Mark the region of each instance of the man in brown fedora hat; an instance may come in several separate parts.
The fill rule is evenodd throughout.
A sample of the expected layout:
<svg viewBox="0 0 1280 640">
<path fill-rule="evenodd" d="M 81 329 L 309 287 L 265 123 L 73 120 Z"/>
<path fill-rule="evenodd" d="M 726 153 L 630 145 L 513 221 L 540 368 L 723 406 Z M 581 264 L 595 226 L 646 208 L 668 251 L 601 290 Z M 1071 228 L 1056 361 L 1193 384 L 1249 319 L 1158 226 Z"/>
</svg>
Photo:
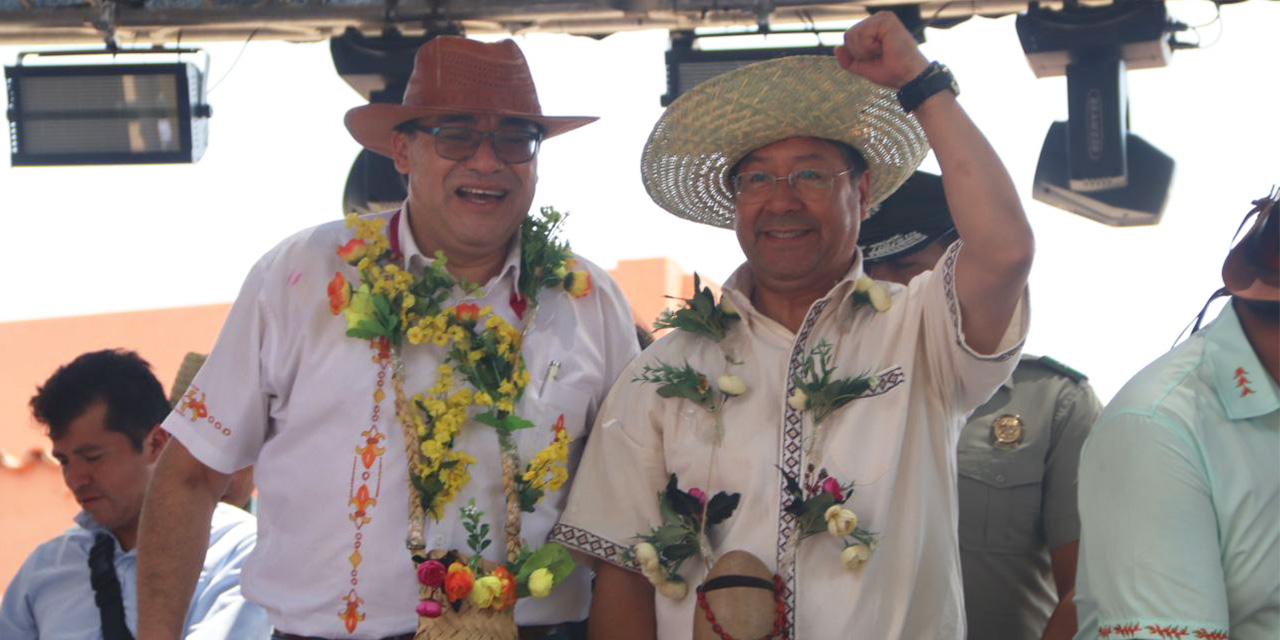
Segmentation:
<svg viewBox="0 0 1280 640">
<path fill-rule="evenodd" d="M 1079 468 L 1081 533 L 1077 604 L 1080 622 L 1077 640 L 1104 638 L 1159 640 L 1171 638 L 1274 640 L 1280 633 L 1280 387 L 1280 199 L 1275 191 L 1256 202 L 1241 227 L 1253 217 L 1253 227 L 1230 252 L 1222 268 L 1223 288 L 1213 297 L 1231 296 L 1215 320 L 1189 338 L 1134 376 L 1107 406 L 1085 443 Z"/>
<path fill-rule="evenodd" d="M 1031 232 L 1013 186 L 992 148 L 960 108 L 949 70 L 921 55 L 911 35 L 891 12 L 876 13 L 848 30 L 834 57 L 792 57 L 751 65 L 708 80 L 676 99 L 656 125 L 642 156 L 642 174 L 652 199 L 677 216 L 734 229 L 747 262 L 725 282 L 719 306 L 706 295 L 671 320 L 678 328 L 644 351 L 621 377 L 603 408 L 579 470 L 579 478 L 553 537 L 598 559 L 591 632 L 598 638 L 688 638 L 695 619 L 721 637 L 724 600 L 772 594 L 770 623 L 750 630 L 754 637 L 952 640 L 965 636 L 964 610 L 956 527 L 956 445 L 966 414 L 984 402 L 1012 371 L 1029 323 L 1025 287 L 1033 253 Z M 863 219 L 914 171 L 932 145 L 960 239 L 941 259 L 935 271 L 904 286 L 867 279 L 857 240 Z M 717 561 L 733 550 L 753 554 L 775 578 L 725 573 Z"/>
<path fill-rule="evenodd" d="M 419 596 L 419 564 L 431 550 L 469 550 L 468 527 L 502 533 L 513 484 L 524 487 L 516 520 L 523 543 L 534 549 L 544 542 L 565 501 L 564 477 L 573 471 L 595 411 L 615 377 L 638 351 L 625 298 L 609 276 L 550 235 L 561 217 L 553 211 L 530 217 L 541 142 L 595 119 L 543 115 L 526 61 L 515 42 L 484 43 L 442 35 L 421 47 L 401 105 L 367 105 L 348 112 L 345 126 L 364 147 L 389 157 L 408 179 L 408 196 L 401 209 L 311 228 L 283 241 L 254 266 L 206 363 L 165 425 L 176 440 L 157 465 L 158 491 L 147 498 L 141 533 L 141 639 L 174 639 L 181 608 L 198 576 L 193 554 L 202 524 L 233 471 L 255 464 L 262 542 L 244 570 L 245 594 L 268 610 L 277 638 L 408 638 L 442 610 Z M 573 637 L 587 613 L 591 577 L 582 569 L 557 578 L 550 594 L 513 605 L 522 638 Z M 533 472 L 505 477 L 508 459 L 545 461 L 553 481 Z M 483 559 L 500 563 L 513 550 L 497 535 Z M 473 500 L 480 521 L 465 520 L 459 510 Z"/>
</svg>

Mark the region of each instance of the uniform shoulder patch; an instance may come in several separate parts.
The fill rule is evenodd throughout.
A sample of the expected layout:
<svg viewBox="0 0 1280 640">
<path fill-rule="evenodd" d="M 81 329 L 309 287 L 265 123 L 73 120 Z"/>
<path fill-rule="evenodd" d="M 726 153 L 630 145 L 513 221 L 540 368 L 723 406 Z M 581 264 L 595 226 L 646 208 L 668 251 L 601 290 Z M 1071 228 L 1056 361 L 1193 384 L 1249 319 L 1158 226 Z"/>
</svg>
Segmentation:
<svg viewBox="0 0 1280 640">
<path fill-rule="evenodd" d="M 1068 378 L 1077 383 L 1087 380 L 1087 375 L 1064 364 L 1048 356 L 1040 356 L 1029 359 L 1055 372 Z"/>
</svg>

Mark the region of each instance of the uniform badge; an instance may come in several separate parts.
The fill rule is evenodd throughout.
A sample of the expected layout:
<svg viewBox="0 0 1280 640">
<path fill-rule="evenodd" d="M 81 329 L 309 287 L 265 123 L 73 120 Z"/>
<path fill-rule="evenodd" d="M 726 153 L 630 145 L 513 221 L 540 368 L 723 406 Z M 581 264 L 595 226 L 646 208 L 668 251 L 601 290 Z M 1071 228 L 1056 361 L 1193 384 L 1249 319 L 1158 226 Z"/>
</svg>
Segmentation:
<svg viewBox="0 0 1280 640">
<path fill-rule="evenodd" d="M 1007 414 L 997 417 L 992 424 L 992 437 L 996 447 L 1004 449 L 1013 449 L 1021 443 L 1024 432 L 1024 427 L 1020 416 Z"/>
</svg>

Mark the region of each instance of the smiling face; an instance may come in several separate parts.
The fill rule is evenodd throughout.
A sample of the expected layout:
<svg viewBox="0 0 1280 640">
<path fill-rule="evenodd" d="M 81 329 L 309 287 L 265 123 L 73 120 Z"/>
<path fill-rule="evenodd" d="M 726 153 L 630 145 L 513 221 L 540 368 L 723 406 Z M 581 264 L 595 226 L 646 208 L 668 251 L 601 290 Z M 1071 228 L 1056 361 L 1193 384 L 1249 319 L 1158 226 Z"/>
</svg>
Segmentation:
<svg viewBox="0 0 1280 640">
<path fill-rule="evenodd" d="M 105 401 L 99 400 L 90 404 L 80 415 L 68 422 L 65 431 L 53 441 L 53 457 L 61 464 L 64 481 L 81 507 L 91 515 L 96 522 L 111 531 L 126 549 L 132 548 L 136 536 L 137 525 L 148 483 L 166 436 L 157 426 L 144 440 L 140 450 L 134 447 L 127 435 L 108 429 L 106 423 L 108 406 Z"/>
<path fill-rule="evenodd" d="M 393 137 L 395 167 L 408 176 L 410 218 L 421 249 L 428 255 L 439 249 L 449 256 L 473 259 L 505 254 L 511 240 L 531 206 L 537 179 L 536 156 L 524 163 L 506 163 L 495 155 L 492 138 L 484 137 L 472 156 L 463 160 L 451 160 L 438 155 L 435 137 L 423 131 L 409 134 L 397 131 Z M 491 114 L 458 114 L 419 119 L 416 123 L 426 126 L 456 126 L 472 128 L 483 132 L 508 131 L 537 132 L 537 125 L 525 120 L 501 117 Z"/>
<path fill-rule="evenodd" d="M 800 198 L 784 179 L 777 182 L 768 198 L 758 201 L 736 203 L 735 231 L 758 287 L 777 292 L 824 292 L 846 275 L 854 257 L 859 226 L 866 215 L 870 173 L 864 172 L 858 177 L 837 176 L 830 190 L 804 199 Z M 772 176 L 787 176 L 800 169 L 812 169 L 835 175 L 850 168 L 849 158 L 834 142 L 815 138 L 788 138 L 754 150 L 737 165 L 737 173 L 763 172 Z"/>
</svg>

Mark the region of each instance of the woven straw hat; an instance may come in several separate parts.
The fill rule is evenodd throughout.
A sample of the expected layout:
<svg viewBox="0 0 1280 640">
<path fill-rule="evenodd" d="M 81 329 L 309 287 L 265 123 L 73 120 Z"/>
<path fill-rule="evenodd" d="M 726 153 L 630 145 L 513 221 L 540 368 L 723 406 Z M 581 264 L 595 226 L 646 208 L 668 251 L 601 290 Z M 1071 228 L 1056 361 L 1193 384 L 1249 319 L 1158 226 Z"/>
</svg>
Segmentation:
<svg viewBox="0 0 1280 640">
<path fill-rule="evenodd" d="M 196 375 L 205 362 L 207 355 L 189 351 L 184 357 L 169 393 L 169 403 L 171 407 L 176 407 L 181 400 Z"/>
<path fill-rule="evenodd" d="M 366 148 L 387 157 L 393 156 L 393 129 L 399 124 L 425 116 L 464 113 L 480 113 L 523 118 L 538 123 L 544 130 L 544 140 L 592 122 L 598 118 L 582 116 L 549 116 L 543 115 L 529 67 L 519 47 L 512 40 L 484 43 L 456 36 L 437 36 L 419 48 L 401 105 L 371 104 L 353 108 L 346 114 L 344 122 L 352 136 Z"/>
<path fill-rule="evenodd" d="M 641 161 L 642 179 L 651 198 L 660 206 L 679 217 L 719 227 L 732 228 L 735 211 L 728 173 L 750 151 L 790 137 L 814 137 L 842 142 L 856 148 L 868 162 L 871 176 L 870 203 L 873 207 L 898 188 L 923 160 L 929 148 L 924 133 L 914 117 L 902 111 L 893 91 L 842 69 L 832 56 L 793 56 L 752 64 L 704 81 L 674 101 L 656 124 L 644 148 Z"/>
</svg>

